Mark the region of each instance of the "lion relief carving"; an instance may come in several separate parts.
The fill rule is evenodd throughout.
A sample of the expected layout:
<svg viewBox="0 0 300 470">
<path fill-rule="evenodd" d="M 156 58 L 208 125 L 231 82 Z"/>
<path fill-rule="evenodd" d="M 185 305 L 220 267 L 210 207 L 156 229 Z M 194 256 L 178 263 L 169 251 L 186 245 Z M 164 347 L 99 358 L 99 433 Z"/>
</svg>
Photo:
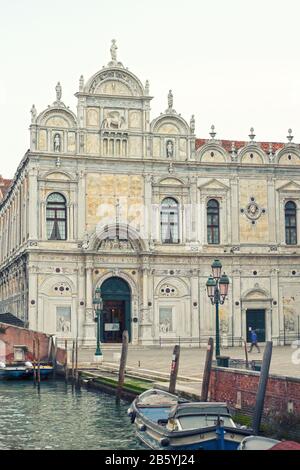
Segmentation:
<svg viewBox="0 0 300 470">
<path fill-rule="evenodd" d="M 109 111 L 106 116 L 102 122 L 102 126 L 100 126 L 104 129 L 111 129 L 116 130 L 125 129 L 126 127 L 126 121 L 119 111 Z"/>
</svg>

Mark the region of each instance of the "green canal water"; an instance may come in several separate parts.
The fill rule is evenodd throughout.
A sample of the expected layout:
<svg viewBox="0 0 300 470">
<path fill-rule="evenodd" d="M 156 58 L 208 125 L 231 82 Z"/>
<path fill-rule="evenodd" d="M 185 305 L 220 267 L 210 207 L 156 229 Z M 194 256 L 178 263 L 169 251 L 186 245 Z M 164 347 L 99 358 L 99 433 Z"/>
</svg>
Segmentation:
<svg viewBox="0 0 300 470">
<path fill-rule="evenodd" d="M 127 416 L 128 403 L 123 402 L 116 404 L 114 396 L 88 390 L 83 388 L 79 391 L 61 381 L 49 381 L 41 382 L 40 394 L 34 386 L 32 382 L 0 381 L 0 450 L 26 449 L 30 450 L 37 449 L 58 449 L 107 450 L 142 449 L 135 436 L 134 429 Z"/>
</svg>

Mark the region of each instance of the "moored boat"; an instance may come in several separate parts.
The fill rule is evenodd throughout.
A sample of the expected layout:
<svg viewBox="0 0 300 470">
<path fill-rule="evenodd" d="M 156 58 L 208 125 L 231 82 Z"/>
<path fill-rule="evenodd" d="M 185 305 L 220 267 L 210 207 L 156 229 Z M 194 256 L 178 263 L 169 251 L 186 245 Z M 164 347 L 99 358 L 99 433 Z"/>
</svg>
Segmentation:
<svg viewBox="0 0 300 470">
<path fill-rule="evenodd" d="M 161 390 L 152 389 L 143 393 L 134 400 L 128 411 L 131 421 L 135 425 L 138 438 L 149 448 L 159 450 L 236 450 L 245 437 L 251 435 L 251 431 L 238 427 L 233 420 L 226 403 L 200 402 L 189 402 L 179 399 L 177 396 Z"/>
<path fill-rule="evenodd" d="M 15 364 L 5 365 L 4 363 L 0 363 L 0 380 L 23 380 L 33 378 L 34 374 L 34 368 L 32 363 L 30 361 L 20 364 Z M 53 366 L 48 364 L 40 364 L 40 378 L 45 379 L 49 377 L 53 372 Z M 37 367 L 35 365 L 36 369 L 37 371 Z"/>
<path fill-rule="evenodd" d="M 251 436 L 245 437 L 240 444 L 238 448 L 238 450 L 269 450 L 273 448 L 276 444 L 280 443 L 280 441 L 262 436 L 257 436 L 253 435 Z"/>
<path fill-rule="evenodd" d="M 29 378 L 31 376 L 31 372 L 30 368 L 29 368 L 24 365 L 20 366 L 10 366 L 0 367 L 0 380 L 8 380 L 25 379 Z"/>
</svg>

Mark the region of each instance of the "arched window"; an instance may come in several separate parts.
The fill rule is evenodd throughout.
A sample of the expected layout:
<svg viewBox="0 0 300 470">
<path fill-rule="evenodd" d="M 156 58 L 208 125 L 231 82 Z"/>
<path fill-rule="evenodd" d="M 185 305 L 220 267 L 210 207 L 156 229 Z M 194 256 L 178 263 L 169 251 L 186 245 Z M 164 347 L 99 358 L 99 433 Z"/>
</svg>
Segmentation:
<svg viewBox="0 0 300 470">
<path fill-rule="evenodd" d="M 67 221 L 66 214 L 66 201 L 64 196 L 58 193 L 53 193 L 48 196 L 47 201 L 46 212 L 47 234 L 47 240 L 66 240 Z"/>
<path fill-rule="evenodd" d="M 297 243 L 297 218 L 296 213 L 297 209 L 296 204 L 292 201 L 288 201 L 285 205 L 285 230 L 286 244 L 289 245 L 296 245 Z"/>
<path fill-rule="evenodd" d="M 219 214 L 219 204 L 217 200 L 213 199 L 212 199 L 208 201 L 207 206 L 207 238 L 208 244 L 219 244 L 220 242 L 220 237 Z"/>
<path fill-rule="evenodd" d="M 175 199 L 171 198 L 165 198 L 161 204 L 161 235 L 162 243 L 179 243 L 179 207 L 178 203 Z"/>
</svg>

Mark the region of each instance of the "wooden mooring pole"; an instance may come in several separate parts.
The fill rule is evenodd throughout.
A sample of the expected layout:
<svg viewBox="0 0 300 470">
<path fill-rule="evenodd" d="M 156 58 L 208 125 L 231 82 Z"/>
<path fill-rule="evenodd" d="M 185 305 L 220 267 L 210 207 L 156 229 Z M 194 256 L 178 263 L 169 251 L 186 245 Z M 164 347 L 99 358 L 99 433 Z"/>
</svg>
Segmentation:
<svg viewBox="0 0 300 470">
<path fill-rule="evenodd" d="M 36 342 L 34 338 L 33 341 L 33 362 L 32 360 L 33 366 L 33 372 L 34 386 L 36 386 L 37 381 L 36 364 Z"/>
<path fill-rule="evenodd" d="M 214 343 L 213 338 L 210 337 L 208 341 L 204 371 L 203 376 L 202 386 L 201 397 L 201 401 L 202 401 L 206 402 L 208 398 L 209 387 L 211 372 L 211 368 L 212 364 L 213 356 Z"/>
<path fill-rule="evenodd" d="M 180 350 L 180 345 L 175 345 L 173 352 L 171 366 L 170 378 L 169 387 L 169 393 L 173 393 L 174 395 L 176 388 L 176 384 L 179 366 Z"/>
<path fill-rule="evenodd" d="M 37 363 L 38 361 L 37 368 L 37 379 L 38 387 L 40 387 L 40 341 L 38 337 L 37 340 Z"/>
<path fill-rule="evenodd" d="M 77 337 L 75 344 L 75 375 L 76 385 L 79 386 L 80 386 L 79 376 L 78 371 L 78 339 Z"/>
<path fill-rule="evenodd" d="M 246 367 L 248 370 L 249 366 L 248 353 L 247 347 L 247 343 L 245 340 L 244 342 L 245 357 L 246 361 Z"/>
<path fill-rule="evenodd" d="M 128 331 L 124 329 L 122 336 L 122 349 L 120 361 L 118 386 L 116 393 L 116 398 L 118 401 L 121 397 L 125 379 L 125 375 L 127 359 L 128 351 Z"/>
<path fill-rule="evenodd" d="M 273 345 L 272 341 L 268 341 L 265 348 L 260 375 L 257 393 L 256 398 L 256 403 L 252 422 L 252 426 L 254 434 L 256 435 L 259 433 L 260 425 L 262 417 L 265 397 L 267 385 L 272 354 L 272 345 Z"/>
<path fill-rule="evenodd" d="M 65 381 L 68 382 L 68 342 L 69 341 L 65 340 L 65 362 L 64 366 L 65 372 Z"/>
<path fill-rule="evenodd" d="M 74 382 L 75 378 L 75 340 L 73 340 L 72 345 L 72 382 Z"/>
</svg>

